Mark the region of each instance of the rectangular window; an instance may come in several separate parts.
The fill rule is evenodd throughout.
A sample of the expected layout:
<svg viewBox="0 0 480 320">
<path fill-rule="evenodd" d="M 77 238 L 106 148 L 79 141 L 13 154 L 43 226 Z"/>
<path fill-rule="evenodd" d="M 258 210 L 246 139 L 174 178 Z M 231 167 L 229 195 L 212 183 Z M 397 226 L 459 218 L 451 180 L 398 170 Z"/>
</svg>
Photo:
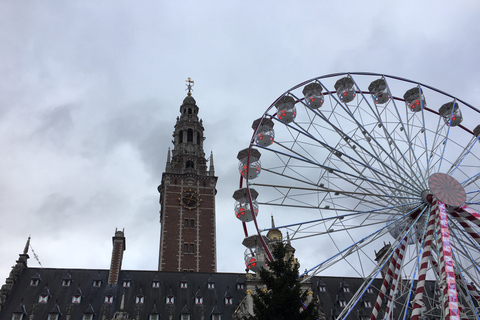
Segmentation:
<svg viewBox="0 0 480 320">
<path fill-rule="evenodd" d="M 189 219 L 185 219 L 184 222 L 184 227 L 187 228 L 189 227 Z"/>
<path fill-rule="evenodd" d="M 21 313 L 14 313 L 12 316 L 12 320 L 22 320 L 23 316 L 23 314 Z"/>
<path fill-rule="evenodd" d="M 188 245 L 186 242 L 184 245 L 184 253 L 188 253 Z"/>
<path fill-rule="evenodd" d="M 190 219 L 190 228 L 195 228 L 195 220 L 194 219 Z"/>
<path fill-rule="evenodd" d="M 157 314 L 150 314 L 149 320 L 159 320 L 159 315 Z"/>
<path fill-rule="evenodd" d="M 194 250 L 194 244 L 190 244 L 190 253 L 192 253 L 192 255 L 195 251 L 194 252 L 195 248 Z"/>
<path fill-rule="evenodd" d="M 82 320 L 93 320 L 93 314 L 85 314 L 84 313 L 83 318 Z"/>
<path fill-rule="evenodd" d="M 77 295 L 79 294 L 72 296 L 72 303 L 75 304 L 79 304 L 81 301 L 81 295 Z"/>
</svg>

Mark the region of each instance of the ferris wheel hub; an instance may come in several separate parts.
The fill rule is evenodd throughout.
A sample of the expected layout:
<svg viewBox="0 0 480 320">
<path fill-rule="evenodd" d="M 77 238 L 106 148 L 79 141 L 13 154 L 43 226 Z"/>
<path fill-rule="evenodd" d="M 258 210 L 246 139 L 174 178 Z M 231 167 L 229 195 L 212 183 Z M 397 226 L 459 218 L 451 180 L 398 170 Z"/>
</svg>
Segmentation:
<svg viewBox="0 0 480 320">
<path fill-rule="evenodd" d="M 431 175 L 429 179 L 429 186 L 431 191 L 436 198 L 444 203 L 448 206 L 455 207 L 460 207 L 465 203 L 466 199 L 466 193 L 464 189 L 458 181 L 454 178 L 447 174 L 441 173 L 436 173 Z"/>
</svg>

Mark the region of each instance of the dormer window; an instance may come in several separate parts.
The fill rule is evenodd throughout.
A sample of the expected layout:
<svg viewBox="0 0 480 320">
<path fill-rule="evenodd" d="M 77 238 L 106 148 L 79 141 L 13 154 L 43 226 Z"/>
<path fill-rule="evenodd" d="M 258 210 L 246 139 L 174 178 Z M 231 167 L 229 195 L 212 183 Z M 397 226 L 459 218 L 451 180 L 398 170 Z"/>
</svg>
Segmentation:
<svg viewBox="0 0 480 320">
<path fill-rule="evenodd" d="M 113 295 L 108 294 L 110 295 L 105 295 L 105 297 L 104 302 L 108 304 L 112 304 L 113 302 Z"/>
<path fill-rule="evenodd" d="M 13 313 L 12 316 L 11 320 L 22 320 L 23 318 L 23 314 L 21 313 Z"/>
<path fill-rule="evenodd" d="M 211 319 L 214 320 L 221 320 L 221 315 L 219 314 L 212 314 L 212 315 Z"/>
<path fill-rule="evenodd" d="M 174 304 L 175 297 L 173 296 L 167 296 L 166 299 L 166 304 Z"/>
<path fill-rule="evenodd" d="M 367 300 L 368 301 L 364 301 L 364 307 L 367 308 L 372 308 L 372 306 L 371 302 Z"/>
<path fill-rule="evenodd" d="M 343 288 L 343 292 L 348 293 L 350 292 L 350 288 L 348 286 L 344 286 Z"/>
<path fill-rule="evenodd" d="M 233 298 L 231 297 L 225 297 L 225 305 L 233 305 Z"/>
<path fill-rule="evenodd" d="M 49 314 L 47 319 L 50 320 L 58 320 L 59 316 L 59 314 L 55 314 L 51 313 Z"/>
<path fill-rule="evenodd" d="M 339 300 L 339 304 L 341 308 L 346 307 L 346 301 L 344 300 Z"/>
<path fill-rule="evenodd" d="M 124 280 L 123 282 L 123 286 L 124 288 L 128 288 L 131 287 L 131 281 L 129 280 Z"/>
<path fill-rule="evenodd" d="M 198 305 L 202 305 L 203 303 L 203 297 L 199 296 L 195 297 L 195 304 Z"/>
<path fill-rule="evenodd" d="M 65 279 L 63 280 L 62 281 L 62 287 L 69 287 L 71 284 L 71 280 L 69 279 Z"/>
<path fill-rule="evenodd" d="M 136 304 L 144 304 L 145 297 L 142 295 L 137 295 L 135 301 Z"/>
<path fill-rule="evenodd" d="M 99 287 L 101 286 L 102 282 L 101 280 L 93 280 L 93 287 Z"/>
<path fill-rule="evenodd" d="M 89 314 L 84 314 L 82 318 L 82 320 L 93 320 L 93 314 L 87 313 Z"/>
<path fill-rule="evenodd" d="M 75 295 L 73 295 L 72 298 L 72 304 L 79 304 L 81 301 L 81 295 L 77 294 Z"/>
<path fill-rule="evenodd" d="M 160 281 L 152 281 L 152 288 L 160 288 Z"/>
<path fill-rule="evenodd" d="M 321 285 L 318 287 L 320 292 L 326 292 L 326 286 L 325 285 Z"/>
<path fill-rule="evenodd" d="M 188 282 L 184 281 L 181 281 L 180 284 L 180 288 L 184 289 L 188 288 Z"/>
<path fill-rule="evenodd" d="M 190 314 L 182 314 L 181 316 L 181 320 L 190 320 Z"/>
<path fill-rule="evenodd" d="M 374 289 L 370 287 L 367 289 L 367 293 L 374 293 L 373 290 Z"/>
<path fill-rule="evenodd" d="M 213 282 L 208 282 L 207 284 L 207 288 L 210 289 L 214 289 L 215 287 L 215 283 Z"/>
<path fill-rule="evenodd" d="M 30 280 L 30 286 L 38 286 L 39 282 L 39 279 L 34 278 Z"/>
<path fill-rule="evenodd" d="M 244 284 L 242 283 L 237 283 L 236 288 L 237 286 L 237 290 L 243 290 L 244 288 Z"/>
<path fill-rule="evenodd" d="M 150 314 L 149 316 L 149 320 L 159 320 L 159 314 Z"/>
<path fill-rule="evenodd" d="M 39 297 L 38 302 L 41 303 L 47 303 L 48 301 L 48 295 L 46 294 L 41 294 Z"/>
</svg>

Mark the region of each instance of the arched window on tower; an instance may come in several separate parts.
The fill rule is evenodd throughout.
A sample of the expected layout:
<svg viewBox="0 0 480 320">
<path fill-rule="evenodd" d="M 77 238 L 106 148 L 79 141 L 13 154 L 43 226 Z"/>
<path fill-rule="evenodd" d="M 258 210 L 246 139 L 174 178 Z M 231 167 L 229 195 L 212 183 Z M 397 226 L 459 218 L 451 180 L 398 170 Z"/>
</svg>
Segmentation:
<svg viewBox="0 0 480 320">
<path fill-rule="evenodd" d="M 197 133 L 197 145 L 198 145 L 202 144 L 200 143 L 201 141 L 200 133 L 198 131 Z"/>
<path fill-rule="evenodd" d="M 186 168 L 194 168 L 194 162 L 191 160 L 187 160 L 186 164 Z"/>
<path fill-rule="evenodd" d="M 188 114 L 192 114 L 192 109 L 190 107 L 188 110 Z"/>
<path fill-rule="evenodd" d="M 179 133 L 179 143 L 183 143 L 183 130 L 180 130 Z"/>
<path fill-rule="evenodd" d="M 193 142 L 193 129 L 188 129 L 187 134 L 187 142 Z"/>
</svg>

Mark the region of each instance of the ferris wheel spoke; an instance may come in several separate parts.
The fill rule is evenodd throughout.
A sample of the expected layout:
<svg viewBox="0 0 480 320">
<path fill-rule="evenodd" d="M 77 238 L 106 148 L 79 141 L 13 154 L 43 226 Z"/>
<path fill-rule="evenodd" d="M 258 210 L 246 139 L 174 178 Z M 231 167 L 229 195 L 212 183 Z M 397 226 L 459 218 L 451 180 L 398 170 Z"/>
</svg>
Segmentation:
<svg viewBox="0 0 480 320">
<path fill-rule="evenodd" d="M 372 173 L 372 177 L 379 181 L 390 181 L 393 183 L 399 183 L 399 181 L 408 185 L 411 185 L 405 178 L 405 176 L 400 175 L 398 171 L 392 169 L 385 166 L 380 167 L 380 169 L 384 169 L 386 172 L 379 171 L 368 163 L 354 158 L 347 153 L 336 146 L 336 147 L 330 145 L 314 137 L 307 129 L 302 127 L 300 123 L 296 123 L 296 127 L 288 125 L 289 130 L 294 130 L 303 135 L 312 141 L 311 143 L 302 142 L 301 143 L 297 140 L 292 143 L 292 147 L 287 146 L 285 142 L 277 142 L 276 144 L 289 151 L 297 156 L 300 156 L 300 151 L 304 154 L 308 156 L 305 160 L 310 161 L 317 161 L 306 149 L 303 145 L 313 146 L 317 145 L 331 152 L 327 159 L 327 163 L 332 164 L 336 162 L 340 163 L 350 168 L 353 172 L 363 176 L 364 171 L 367 170 Z M 295 151 L 293 148 L 294 145 L 298 146 L 301 150 Z M 333 156 L 339 159 L 336 161 L 332 160 Z M 339 169 L 343 166 L 337 166 Z M 333 131 L 337 132 L 339 131 L 335 130 Z"/>
<path fill-rule="evenodd" d="M 478 137 L 474 137 L 463 150 L 458 157 L 452 164 L 450 168 L 448 169 L 447 173 L 451 175 L 458 169 L 460 165 L 468 155 L 470 155 L 473 148 L 476 143 L 480 138 L 480 134 Z M 477 156 L 475 158 L 478 160 Z"/>
<path fill-rule="evenodd" d="M 293 168 L 300 168 L 300 164 L 294 167 L 291 160 L 296 160 L 303 165 L 307 165 L 303 168 L 310 168 L 309 172 L 311 173 L 313 168 L 322 169 L 333 175 L 331 178 L 337 178 L 347 184 L 354 186 L 360 190 L 368 191 L 368 188 L 363 183 L 373 187 L 374 189 L 383 188 L 393 193 L 394 192 L 405 193 L 405 190 L 385 184 L 383 181 L 378 181 L 359 175 L 341 170 L 332 166 L 328 166 L 318 163 L 316 163 L 309 159 L 295 157 L 279 150 L 267 149 L 272 152 L 273 152 L 278 156 L 289 158 L 284 163 L 290 163 L 289 167 L 284 166 L 278 168 L 280 172 L 276 172 L 269 169 L 265 168 L 263 170 L 289 178 L 291 174 L 298 175 L 302 175 L 302 178 L 310 181 L 305 183 L 309 185 L 316 186 L 316 184 L 304 175 Z M 359 183 L 355 181 L 361 181 Z"/>
<path fill-rule="evenodd" d="M 402 172 L 407 176 L 412 175 L 405 171 L 405 166 L 400 164 L 379 142 L 378 140 L 372 138 L 371 134 L 364 125 L 356 121 L 352 112 L 344 107 L 340 104 L 341 107 L 343 107 L 347 114 L 351 119 L 346 119 L 351 121 L 355 126 L 355 130 L 350 133 L 341 128 L 342 124 L 342 121 L 337 121 L 338 127 L 323 115 L 324 121 L 334 128 L 334 131 L 339 132 L 344 139 L 348 138 L 354 141 L 358 140 L 352 134 L 356 134 L 356 132 L 360 132 L 362 136 L 359 138 L 366 140 L 372 151 L 371 152 L 364 148 L 362 144 L 355 142 L 355 146 L 363 150 L 372 161 L 377 161 L 376 163 L 388 173 L 398 177 L 403 181 L 405 177 L 398 173 Z M 394 168 L 390 168 L 387 164 L 385 160 L 389 161 L 396 166 Z M 377 124 L 379 119 L 375 119 L 373 126 L 374 128 Z M 400 157 L 402 157 L 404 153 L 399 152 Z M 358 154 L 356 147 L 353 151 Z M 382 153 L 385 157 L 385 159 L 381 158 Z M 318 111 L 314 111 L 318 113 L 323 114 Z M 363 162 L 367 163 L 369 162 L 365 161 Z"/>
</svg>

